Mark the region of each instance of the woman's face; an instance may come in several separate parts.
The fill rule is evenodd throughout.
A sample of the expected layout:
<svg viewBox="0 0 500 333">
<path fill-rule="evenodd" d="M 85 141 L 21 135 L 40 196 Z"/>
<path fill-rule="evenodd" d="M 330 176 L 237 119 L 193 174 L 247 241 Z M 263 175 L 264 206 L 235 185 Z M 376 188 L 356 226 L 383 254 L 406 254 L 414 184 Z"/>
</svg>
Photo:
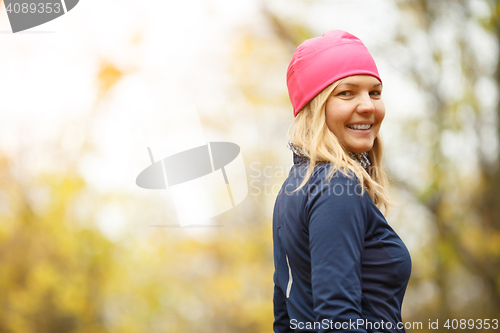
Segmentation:
<svg viewBox="0 0 500 333">
<path fill-rule="evenodd" d="M 355 153 L 360 153 L 368 151 L 372 148 L 373 144 L 385 115 L 385 108 L 381 98 L 382 86 L 379 80 L 372 76 L 366 75 L 355 75 L 341 79 L 340 83 L 334 90 L 327 100 L 326 105 L 326 123 L 329 128 L 336 136 L 341 144 L 349 150 Z"/>
</svg>

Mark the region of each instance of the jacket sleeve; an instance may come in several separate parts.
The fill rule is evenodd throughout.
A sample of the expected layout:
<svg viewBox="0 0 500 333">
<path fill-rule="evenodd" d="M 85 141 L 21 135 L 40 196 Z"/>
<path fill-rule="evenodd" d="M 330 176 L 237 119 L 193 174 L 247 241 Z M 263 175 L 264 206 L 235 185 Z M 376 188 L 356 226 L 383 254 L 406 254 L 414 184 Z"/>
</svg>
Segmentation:
<svg viewBox="0 0 500 333">
<path fill-rule="evenodd" d="M 360 190 L 358 181 L 336 174 L 329 184 L 323 178 L 321 187 L 317 181 L 315 188 L 310 189 L 310 196 L 307 202 L 306 208 L 309 224 L 309 243 L 311 259 L 311 278 L 314 310 L 317 322 L 329 324 L 321 326 L 320 332 L 366 332 L 362 324 L 361 313 L 362 285 L 361 274 L 361 259 L 363 251 L 366 226 L 366 209 L 362 198 L 359 194 Z"/>
</svg>

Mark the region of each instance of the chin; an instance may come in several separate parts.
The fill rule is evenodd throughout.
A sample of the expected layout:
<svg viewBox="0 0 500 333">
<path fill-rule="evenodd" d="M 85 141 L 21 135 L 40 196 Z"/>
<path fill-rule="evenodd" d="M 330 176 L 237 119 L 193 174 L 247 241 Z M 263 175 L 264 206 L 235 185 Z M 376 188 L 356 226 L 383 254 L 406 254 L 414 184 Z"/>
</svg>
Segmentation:
<svg viewBox="0 0 500 333">
<path fill-rule="evenodd" d="M 366 152 L 372 149 L 373 145 L 373 144 L 369 145 L 363 145 L 352 147 L 349 150 L 353 152 L 358 154 Z"/>
<path fill-rule="evenodd" d="M 368 151 L 371 149 L 361 149 L 359 150 L 349 150 L 352 151 L 353 153 L 360 154 Z"/>
</svg>

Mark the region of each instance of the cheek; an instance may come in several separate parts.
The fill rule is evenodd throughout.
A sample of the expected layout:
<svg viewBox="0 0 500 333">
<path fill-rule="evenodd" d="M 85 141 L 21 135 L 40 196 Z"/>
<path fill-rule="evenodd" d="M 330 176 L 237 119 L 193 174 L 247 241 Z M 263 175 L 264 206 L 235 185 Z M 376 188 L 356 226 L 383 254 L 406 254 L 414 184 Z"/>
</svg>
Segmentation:
<svg viewBox="0 0 500 333">
<path fill-rule="evenodd" d="M 326 105 L 325 112 L 325 118 L 327 125 L 330 130 L 336 137 L 340 139 L 345 136 L 346 129 L 346 125 L 349 121 L 352 114 L 351 109 L 343 103 L 338 103 L 334 100 L 328 100 Z"/>
<path fill-rule="evenodd" d="M 333 108 L 330 102 L 328 101 L 325 107 L 325 120 L 328 127 L 332 133 L 334 130 L 334 126 L 336 122 L 335 115 L 333 111 Z"/>
<path fill-rule="evenodd" d="M 385 116 L 385 109 L 382 104 L 382 107 L 378 108 L 378 110 L 376 112 L 376 119 L 378 122 L 382 122 L 384 120 Z"/>
<path fill-rule="evenodd" d="M 331 121 L 328 125 L 329 130 L 336 136 L 338 140 L 342 141 L 346 134 L 345 133 L 346 131 L 342 122 L 340 119 L 335 119 L 331 118 L 330 121 Z"/>
<path fill-rule="evenodd" d="M 327 115 L 326 113 L 326 121 L 327 125 L 331 132 L 332 132 L 337 136 L 339 135 L 341 130 L 342 130 L 342 120 L 343 119 L 339 118 L 339 114 L 332 113 L 328 113 Z"/>
</svg>

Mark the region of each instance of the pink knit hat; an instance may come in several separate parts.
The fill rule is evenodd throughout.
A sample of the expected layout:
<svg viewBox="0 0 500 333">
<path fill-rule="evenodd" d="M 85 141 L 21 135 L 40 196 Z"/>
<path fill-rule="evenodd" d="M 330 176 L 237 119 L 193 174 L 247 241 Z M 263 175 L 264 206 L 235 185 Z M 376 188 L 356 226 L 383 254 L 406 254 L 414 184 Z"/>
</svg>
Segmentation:
<svg viewBox="0 0 500 333">
<path fill-rule="evenodd" d="M 364 44 L 355 36 L 347 32 L 339 30 L 331 30 L 319 37 L 308 39 L 298 46 L 287 69 L 287 84 L 289 95 L 294 111 L 294 116 L 311 100 L 325 88 L 335 81 L 348 76 L 362 74 L 374 76 L 381 82 L 376 65 L 373 59 Z"/>
</svg>

